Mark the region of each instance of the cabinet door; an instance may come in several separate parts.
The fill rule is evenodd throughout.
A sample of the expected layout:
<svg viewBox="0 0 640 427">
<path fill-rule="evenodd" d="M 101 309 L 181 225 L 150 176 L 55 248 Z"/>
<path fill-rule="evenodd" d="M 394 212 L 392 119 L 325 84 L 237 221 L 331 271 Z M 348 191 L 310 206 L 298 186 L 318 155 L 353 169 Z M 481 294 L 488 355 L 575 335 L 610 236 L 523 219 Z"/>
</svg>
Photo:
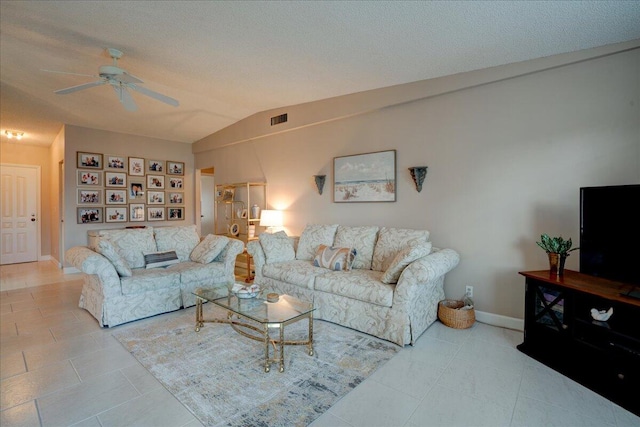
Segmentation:
<svg viewBox="0 0 640 427">
<path fill-rule="evenodd" d="M 565 319 L 569 318 L 565 314 L 569 307 L 567 307 L 568 303 L 567 294 L 565 290 L 560 289 L 538 283 L 532 285 L 534 286 L 529 285 L 532 293 L 533 305 L 533 321 L 536 326 L 544 327 L 557 332 L 562 332 L 568 329 L 568 325 Z"/>
</svg>

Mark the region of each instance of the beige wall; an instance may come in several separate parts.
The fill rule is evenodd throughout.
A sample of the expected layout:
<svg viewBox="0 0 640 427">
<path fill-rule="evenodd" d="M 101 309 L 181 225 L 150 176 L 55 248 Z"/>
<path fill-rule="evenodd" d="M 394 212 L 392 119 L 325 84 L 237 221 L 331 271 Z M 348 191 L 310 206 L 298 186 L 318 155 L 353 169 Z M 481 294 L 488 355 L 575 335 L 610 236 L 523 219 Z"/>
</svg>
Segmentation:
<svg viewBox="0 0 640 427">
<path fill-rule="evenodd" d="M 50 185 L 51 166 L 50 163 L 50 151 L 49 147 L 45 147 L 28 145 L 18 142 L 7 143 L 3 141 L 0 145 L 0 160 L 2 163 L 22 165 L 35 165 L 41 167 L 40 180 L 40 209 L 41 213 L 40 218 L 40 256 L 45 257 L 52 255 L 50 250 L 51 244 L 50 236 L 52 224 L 49 212 L 51 200 L 52 189 Z"/>
<path fill-rule="evenodd" d="M 73 246 L 87 244 L 87 231 L 97 229 L 120 228 L 126 225 L 145 225 L 158 226 L 194 224 L 194 162 L 190 144 L 113 132 L 66 125 L 64 137 L 65 191 L 64 218 L 65 222 L 64 243 L 65 250 Z M 76 165 L 77 151 L 82 151 L 98 153 L 177 161 L 185 163 L 184 189 L 185 197 L 185 221 L 169 221 L 124 223 L 77 224 L 76 213 L 76 195 L 77 191 L 76 172 Z"/>
<path fill-rule="evenodd" d="M 299 235 L 307 223 L 337 223 L 349 225 L 374 225 L 429 229 L 435 246 L 453 248 L 461 254 L 461 263 L 446 279 L 445 290 L 448 297 L 462 297 L 465 285 L 474 285 L 477 310 L 515 318 L 523 318 L 524 280 L 517 271 L 548 268 L 546 256 L 535 244 L 541 233 L 560 234 L 579 242 L 579 187 L 586 186 L 640 183 L 640 51 L 636 48 L 616 54 L 594 55 L 595 59 L 566 60 L 567 65 L 553 64 L 547 59 L 438 79 L 448 89 L 439 91 L 437 82 L 430 85 L 430 95 L 402 103 L 400 95 L 386 107 L 375 102 L 377 91 L 339 98 L 344 110 L 362 111 L 349 116 L 321 110 L 335 107 L 336 100 L 279 109 L 276 114 L 289 113 L 287 132 L 267 134 L 264 127 L 265 114 L 257 114 L 194 144 L 196 168 L 214 166 L 216 183 L 266 179 L 271 207 L 285 209 L 286 232 Z M 332 202 L 333 157 L 391 149 L 397 150 L 397 201 L 393 203 L 366 203 L 338 204 Z M 427 165 L 429 169 L 421 194 L 416 192 L 407 167 Z M 324 195 L 318 195 L 312 176 L 319 173 L 328 174 Z M 568 258 L 567 268 L 578 270 L 578 255 Z M 393 89 L 386 88 L 378 93 L 386 99 L 393 99 Z M 405 94 L 408 87 L 400 86 L 394 89 Z M 364 99 L 367 105 L 350 108 Z"/>
</svg>

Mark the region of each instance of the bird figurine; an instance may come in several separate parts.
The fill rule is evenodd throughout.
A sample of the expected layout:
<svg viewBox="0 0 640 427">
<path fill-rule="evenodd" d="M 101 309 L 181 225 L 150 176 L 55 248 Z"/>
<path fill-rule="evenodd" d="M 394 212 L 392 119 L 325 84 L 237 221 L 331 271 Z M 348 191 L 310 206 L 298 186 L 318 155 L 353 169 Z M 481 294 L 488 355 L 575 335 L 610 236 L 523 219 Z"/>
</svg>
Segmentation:
<svg viewBox="0 0 640 427">
<path fill-rule="evenodd" d="M 608 321 L 610 317 L 613 313 L 613 306 L 606 311 L 604 310 L 597 310 L 596 308 L 592 308 L 591 311 L 591 315 L 594 320 L 601 321 Z"/>
</svg>

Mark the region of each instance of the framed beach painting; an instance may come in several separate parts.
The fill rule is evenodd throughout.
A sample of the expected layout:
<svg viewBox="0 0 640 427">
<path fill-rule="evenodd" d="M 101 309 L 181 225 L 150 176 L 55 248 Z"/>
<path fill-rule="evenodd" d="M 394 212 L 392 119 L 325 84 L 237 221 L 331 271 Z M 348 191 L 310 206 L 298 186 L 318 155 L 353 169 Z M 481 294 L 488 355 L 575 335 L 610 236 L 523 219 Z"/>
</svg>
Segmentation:
<svg viewBox="0 0 640 427">
<path fill-rule="evenodd" d="M 105 157 L 105 169 L 108 170 L 121 171 L 127 173 L 127 162 L 126 157 L 122 156 L 112 155 L 107 154 Z"/>
<path fill-rule="evenodd" d="M 140 222 L 145 221 L 145 207 L 144 203 L 133 203 L 129 205 L 129 221 L 134 222 Z"/>
<path fill-rule="evenodd" d="M 77 168 L 102 169 L 103 169 L 103 154 L 94 153 L 82 152 L 77 152 Z"/>
<path fill-rule="evenodd" d="M 132 176 L 145 176 L 144 158 L 130 157 L 128 159 L 129 172 L 128 174 Z"/>
<path fill-rule="evenodd" d="M 396 202 L 396 150 L 385 151 L 338 157 L 334 157 L 334 203 L 357 202 Z"/>
</svg>

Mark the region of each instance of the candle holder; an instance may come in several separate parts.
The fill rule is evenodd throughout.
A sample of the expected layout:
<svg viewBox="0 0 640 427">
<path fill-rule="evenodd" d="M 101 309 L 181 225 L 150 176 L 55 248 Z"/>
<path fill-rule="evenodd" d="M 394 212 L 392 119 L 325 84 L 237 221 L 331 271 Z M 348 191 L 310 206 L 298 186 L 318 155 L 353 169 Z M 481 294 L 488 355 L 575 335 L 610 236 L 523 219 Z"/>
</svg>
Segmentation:
<svg viewBox="0 0 640 427">
<path fill-rule="evenodd" d="M 326 175 L 314 175 L 315 182 L 319 193 L 321 196 L 323 192 L 323 188 L 325 183 Z"/>
<path fill-rule="evenodd" d="M 408 168 L 410 172 L 412 178 L 416 186 L 416 190 L 421 193 L 423 182 L 426 176 L 428 167 L 426 166 L 420 166 L 418 167 L 412 167 Z"/>
</svg>

